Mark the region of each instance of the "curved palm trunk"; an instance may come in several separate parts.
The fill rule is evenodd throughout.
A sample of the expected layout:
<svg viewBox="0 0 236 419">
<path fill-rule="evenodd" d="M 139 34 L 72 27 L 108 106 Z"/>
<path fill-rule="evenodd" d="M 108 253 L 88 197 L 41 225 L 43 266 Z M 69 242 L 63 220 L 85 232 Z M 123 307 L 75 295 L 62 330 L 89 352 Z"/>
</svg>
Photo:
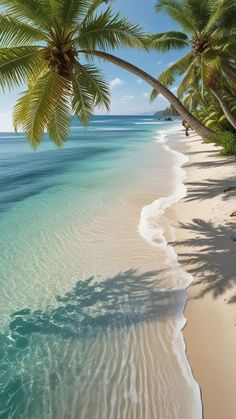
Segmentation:
<svg viewBox="0 0 236 419">
<path fill-rule="evenodd" d="M 236 118 L 230 108 L 228 104 L 219 94 L 216 89 L 211 87 L 211 91 L 212 93 L 219 103 L 222 110 L 229 123 L 233 126 L 236 131 Z"/>
<path fill-rule="evenodd" d="M 99 57 L 129 71 L 145 81 L 165 97 L 174 107 L 179 113 L 189 124 L 195 131 L 198 134 L 205 139 L 210 139 L 214 137 L 214 133 L 206 127 L 199 121 L 189 112 L 187 110 L 177 97 L 168 89 L 153 77 L 144 71 L 124 60 L 110 54 L 102 51 L 86 50 L 81 50 L 80 53 L 82 53 Z"/>
</svg>

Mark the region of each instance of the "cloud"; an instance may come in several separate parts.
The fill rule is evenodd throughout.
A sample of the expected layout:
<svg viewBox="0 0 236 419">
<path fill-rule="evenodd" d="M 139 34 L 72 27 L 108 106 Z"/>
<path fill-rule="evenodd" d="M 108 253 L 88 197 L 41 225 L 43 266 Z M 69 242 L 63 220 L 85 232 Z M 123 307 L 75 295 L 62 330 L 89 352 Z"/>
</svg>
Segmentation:
<svg viewBox="0 0 236 419">
<path fill-rule="evenodd" d="M 151 95 L 147 92 L 146 92 L 142 95 L 146 98 L 149 98 L 150 96 Z"/>
<path fill-rule="evenodd" d="M 176 63 L 174 62 L 169 62 L 167 66 L 170 67 L 174 64 Z"/>
<path fill-rule="evenodd" d="M 121 97 L 120 100 L 123 101 L 128 101 L 133 99 L 135 97 L 132 95 L 125 95 Z"/>
<path fill-rule="evenodd" d="M 136 82 L 139 84 L 142 84 L 143 82 L 143 80 L 139 78 L 137 80 L 136 78 Z"/>
<path fill-rule="evenodd" d="M 113 88 L 120 85 L 124 84 L 125 82 L 119 78 L 117 78 L 113 79 L 110 83 L 110 87 Z"/>
</svg>

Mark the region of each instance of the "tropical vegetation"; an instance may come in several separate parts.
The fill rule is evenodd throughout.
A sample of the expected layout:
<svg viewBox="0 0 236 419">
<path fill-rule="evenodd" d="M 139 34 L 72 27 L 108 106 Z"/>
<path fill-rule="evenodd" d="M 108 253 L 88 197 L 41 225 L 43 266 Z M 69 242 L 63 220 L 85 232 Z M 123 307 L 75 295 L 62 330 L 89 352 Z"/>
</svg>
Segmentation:
<svg viewBox="0 0 236 419">
<path fill-rule="evenodd" d="M 24 85 L 25 89 L 14 107 L 13 120 L 15 129 L 23 129 L 31 145 L 37 147 L 46 131 L 57 146 L 61 146 L 68 136 L 71 119 L 71 114 L 77 115 L 83 124 L 87 125 L 95 107 L 104 106 L 109 111 L 110 99 L 109 87 L 99 68 L 90 62 L 97 57 L 117 65 L 129 71 L 143 79 L 155 89 L 164 95 L 180 114 L 203 137 L 210 138 L 213 134 L 212 130 L 196 119 L 177 97 L 165 86 L 153 77 L 131 64 L 111 54 L 112 50 L 118 50 L 123 47 L 147 48 L 150 43 L 150 37 L 144 34 L 140 26 L 132 23 L 118 14 L 113 12 L 107 1 L 98 0 L 0 0 L 1 9 L 0 18 L 0 87 L 3 91 Z"/>
<path fill-rule="evenodd" d="M 180 80 L 177 94 L 188 110 L 206 126 L 216 132 L 223 131 L 230 131 L 232 139 L 236 129 L 236 26 L 236 0 L 158 0 L 156 4 L 157 11 L 163 11 L 169 14 L 174 21 L 182 28 L 182 32 L 176 31 L 155 34 L 151 36 L 153 48 L 163 53 L 173 50 L 183 50 L 185 55 L 158 76 L 158 80 L 165 86 L 170 88 L 176 80 Z M 150 100 L 155 100 L 159 92 L 153 89 Z"/>
</svg>

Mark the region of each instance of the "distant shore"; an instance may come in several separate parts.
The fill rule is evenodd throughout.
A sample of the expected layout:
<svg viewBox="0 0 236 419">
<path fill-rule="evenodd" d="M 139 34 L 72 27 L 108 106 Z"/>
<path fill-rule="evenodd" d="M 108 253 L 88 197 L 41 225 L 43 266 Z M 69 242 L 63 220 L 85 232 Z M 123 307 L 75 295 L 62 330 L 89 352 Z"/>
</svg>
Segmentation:
<svg viewBox="0 0 236 419">
<path fill-rule="evenodd" d="M 204 144 L 198 136 L 193 134 L 186 140 L 183 131 L 183 142 L 175 145 L 177 149 L 187 154 L 190 160 L 185 166 L 188 195 L 171 209 L 171 217 L 174 221 L 176 233 L 175 247 L 181 264 L 193 277 L 193 282 L 188 290 L 189 298 L 185 312 L 187 323 L 184 332 L 187 349 L 187 355 L 195 378 L 200 386 L 202 394 L 204 419 L 234 419 L 236 410 L 235 394 L 236 382 L 236 217 L 229 216 L 236 210 L 236 157 L 220 157 L 217 147 L 212 144 Z"/>
</svg>

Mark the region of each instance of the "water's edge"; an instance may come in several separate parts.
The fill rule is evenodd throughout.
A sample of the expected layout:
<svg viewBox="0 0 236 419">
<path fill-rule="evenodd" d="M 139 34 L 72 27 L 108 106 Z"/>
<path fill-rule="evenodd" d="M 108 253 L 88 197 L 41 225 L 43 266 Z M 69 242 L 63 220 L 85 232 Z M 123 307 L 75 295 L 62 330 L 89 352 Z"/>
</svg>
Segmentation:
<svg viewBox="0 0 236 419">
<path fill-rule="evenodd" d="M 176 156 L 175 171 L 177 181 L 174 192 L 169 196 L 164 198 L 160 198 L 142 208 L 138 230 L 140 235 L 153 246 L 165 248 L 169 262 L 173 272 L 179 270 L 184 280 L 182 289 L 187 290 L 192 283 L 194 279 L 192 275 L 182 268 L 179 262 L 177 253 L 172 245 L 168 241 L 162 228 L 155 223 L 155 228 L 152 224 L 152 219 L 158 222 L 158 218 L 165 215 L 166 210 L 172 207 L 187 196 L 187 188 L 184 182 L 187 174 L 183 167 L 189 160 L 188 156 L 172 148 L 168 144 L 168 135 L 180 135 L 182 130 L 179 124 L 174 127 L 158 132 L 158 136 L 156 137 L 156 141 L 162 144 L 165 149 Z M 183 331 L 188 323 L 184 313 L 189 300 L 187 299 L 183 309 L 183 317 L 176 328 L 176 333 L 173 341 L 174 345 L 174 349 L 183 373 L 187 381 L 191 383 L 195 391 L 196 407 L 196 417 L 200 419 L 204 419 L 202 392 L 199 384 L 195 378 L 187 353 L 187 345 L 183 335 Z M 175 232 L 172 226 L 170 228 L 174 238 Z M 174 289 L 178 290 L 181 289 L 177 287 Z M 183 140 L 181 135 L 180 140 Z"/>
</svg>

